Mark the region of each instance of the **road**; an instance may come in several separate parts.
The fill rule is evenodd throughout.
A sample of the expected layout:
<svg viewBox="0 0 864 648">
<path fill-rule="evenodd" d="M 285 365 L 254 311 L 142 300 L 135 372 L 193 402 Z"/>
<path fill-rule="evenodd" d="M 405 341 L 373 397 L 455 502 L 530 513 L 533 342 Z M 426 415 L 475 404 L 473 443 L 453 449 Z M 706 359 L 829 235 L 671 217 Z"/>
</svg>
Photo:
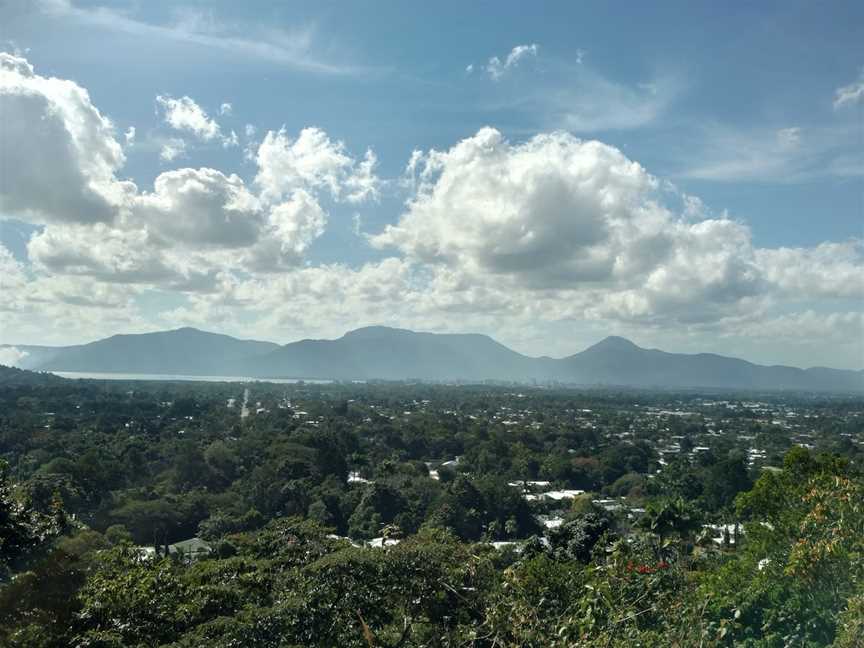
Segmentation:
<svg viewBox="0 0 864 648">
<path fill-rule="evenodd" d="M 249 416 L 250 410 L 249 412 L 248 404 L 250 393 L 250 391 L 247 387 L 244 391 L 244 395 L 242 404 L 241 409 L 241 419 L 244 419 Z"/>
</svg>

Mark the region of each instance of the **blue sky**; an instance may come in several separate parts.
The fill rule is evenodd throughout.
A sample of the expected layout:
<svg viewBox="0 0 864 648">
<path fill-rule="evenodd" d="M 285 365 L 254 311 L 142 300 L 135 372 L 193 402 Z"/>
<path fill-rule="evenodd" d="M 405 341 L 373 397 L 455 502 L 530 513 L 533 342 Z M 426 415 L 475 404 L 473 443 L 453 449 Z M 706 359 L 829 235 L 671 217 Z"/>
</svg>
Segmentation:
<svg viewBox="0 0 864 648">
<path fill-rule="evenodd" d="M 61 169 L 56 139 L 34 144 L 43 160 L 58 160 L 57 180 L 41 193 L 35 180 L 34 206 L 72 176 L 135 184 L 97 226 L 93 216 L 63 214 L 61 197 L 48 206 L 29 207 L 22 189 L 0 186 L 0 238 L 17 298 L 0 314 L 0 343 L 80 342 L 117 330 L 150 330 L 182 324 L 285 342 L 305 336 L 332 336 L 356 325 L 382 323 L 430 330 L 473 330 L 493 335 L 523 352 L 573 353 L 611 330 L 642 343 L 680 351 L 711 350 L 761 361 L 864 367 L 861 238 L 864 237 L 864 6 L 859 3 L 375 3 L 9 1 L 2 8 L 2 49 L 35 71 L 9 83 L 15 92 L 46 92 L 51 104 L 62 87 L 34 79 L 67 80 L 90 93 L 86 105 L 56 104 L 69 121 L 93 108 L 111 124 L 74 143 L 83 160 L 96 138 L 114 138 L 122 159 L 106 153 L 105 167 Z M 236 173 L 246 202 L 246 216 L 261 227 L 250 235 L 243 227 L 213 231 L 227 179 Z M 191 171 L 212 168 L 207 194 L 185 212 L 167 213 L 181 183 L 202 180 Z M 316 151 L 341 156 L 339 163 L 290 148 L 306 127 L 321 134 Z M 27 146 L 4 145 L 4 168 L 38 169 Z M 562 208 L 552 209 L 543 183 L 563 183 Z M 364 154 L 374 152 L 374 173 L 356 194 Z M 427 176 L 411 180 L 403 172 L 417 150 Z M 268 162 L 262 161 L 266 135 L 285 128 Z M 192 286 L 192 257 L 213 281 Z M 627 203 L 627 216 L 607 210 L 610 197 Z M 623 180 L 616 170 L 623 161 L 639 165 Z M 588 257 L 610 270 L 586 271 Z M 507 187 L 498 186 L 495 173 L 510 174 Z"/>
</svg>

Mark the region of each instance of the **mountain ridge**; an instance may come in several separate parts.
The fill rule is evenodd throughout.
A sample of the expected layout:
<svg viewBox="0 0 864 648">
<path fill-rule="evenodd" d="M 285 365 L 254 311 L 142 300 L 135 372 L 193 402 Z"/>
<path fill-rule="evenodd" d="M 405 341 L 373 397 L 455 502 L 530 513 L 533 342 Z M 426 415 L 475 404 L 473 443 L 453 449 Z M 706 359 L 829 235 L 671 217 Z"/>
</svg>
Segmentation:
<svg viewBox="0 0 864 648">
<path fill-rule="evenodd" d="M 20 366 L 43 371 L 61 371 L 172 374 L 349 380 L 505 381 L 510 382 L 559 382 L 571 384 L 670 388 L 789 389 L 811 391 L 864 391 L 864 371 L 843 370 L 824 367 L 800 368 L 781 365 L 760 365 L 747 360 L 710 353 L 684 354 L 644 348 L 623 337 L 611 335 L 581 351 L 562 358 L 524 356 L 484 334 L 434 333 L 382 326 L 368 326 L 352 330 L 335 339 L 305 339 L 283 345 L 257 340 L 246 340 L 189 327 L 139 334 L 117 334 L 85 344 L 60 347 L 0 344 L 32 354 Z"/>
</svg>

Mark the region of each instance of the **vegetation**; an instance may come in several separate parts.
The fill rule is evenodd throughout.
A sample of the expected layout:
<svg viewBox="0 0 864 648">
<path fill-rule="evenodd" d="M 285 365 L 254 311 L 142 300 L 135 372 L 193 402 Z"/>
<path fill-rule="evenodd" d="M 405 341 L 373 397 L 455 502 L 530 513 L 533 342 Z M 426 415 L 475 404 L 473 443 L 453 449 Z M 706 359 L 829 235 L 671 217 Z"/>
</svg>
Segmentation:
<svg viewBox="0 0 864 648">
<path fill-rule="evenodd" d="M 582 391 L 389 384 L 297 385 L 24 380 L 0 389 L 0 646 L 118 646 L 470 646 L 474 647 L 559 646 L 860 646 L 864 640 L 864 476 L 861 471 L 864 407 L 854 399 L 799 396 Z"/>
</svg>

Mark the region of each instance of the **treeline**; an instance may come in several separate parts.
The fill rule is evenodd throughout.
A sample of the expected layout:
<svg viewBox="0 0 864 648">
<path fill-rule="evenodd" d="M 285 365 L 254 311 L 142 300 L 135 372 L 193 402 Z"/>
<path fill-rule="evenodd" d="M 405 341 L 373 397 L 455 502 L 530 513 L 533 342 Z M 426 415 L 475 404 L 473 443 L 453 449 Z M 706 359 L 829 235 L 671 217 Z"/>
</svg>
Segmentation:
<svg viewBox="0 0 864 648">
<path fill-rule="evenodd" d="M 718 520 L 728 510 L 736 493 L 752 485 L 744 455 L 722 438 L 694 464 L 684 460 L 666 466 L 655 480 L 646 477 L 661 469 L 649 429 L 622 439 L 618 433 L 632 425 L 610 396 L 535 393 L 531 398 L 515 398 L 508 391 L 434 388 L 406 394 L 393 387 L 294 389 L 290 408 L 283 392 L 254 388 L 265 412 L 240 420 L 241 387 L 225 385 L 113 385 L 84 383 L 35 391 L 28 389 L 0 393 L 6 407 L 0 411 L 0 447 L 25 498 L 38 510 L 47 513 L 56 494 L 70 514 L 100 533 L 128 534 L 137 544 L 168 544 L 200 534 L 211 540 L 226 532 L 255 530 L 272 518 L 291 516 L 309 518 L 357 540 L 378 537 L 383 526 L 394 525 L 408 535 L 431 523 L 450 529 L 462 540 L 505 540 L 528 537 L 538 526 L 519 490 L 507 485 L 518 480 L 545 480 L 557 487 L 642 499 L 653 496 L 682 497 Z M 533 412 L 533 425 L 508 426 L 497 417 L 502 407 L 513 409 L 517 404 Z M 700 432 L 696 422 L 670 421 L 684 436 Z M 589 405 L 596 414 L 592 423 L 574 419 L 572 413 Z M 435 408 L 417 407 L 424 395 L 435 397 Z M 406 406 L 414 409 L 410 416 L 399 416 Z M 239 405 L 227 407 L 229 397 Z"/>
<path fill-rule="evenodd" d="M 0 394 L 0 645 L 21 646 L 696 646 L 854 646 L 861 637 L 862 502 L 860 405 L 848 400 L 805 401 L 811 452 L 793 445 L 789 431 L 746 410 L 701 404 L 699 396 L 410 385 L 251 385 L 250 417 L 240 417 L 243 384 L 75 382 L 6 385 Z M 528 501 L 516 482 L 549 481 L 549 488 L 586 490 L 565 509 L 550 500 Z M 197 562 L 166 555 L 165 546 L 202 537 L 213 551 Z M 750 466 L 745 450 L 754 444 L 765 449 L 770 470 Z M 682 452 L 661 462 L 660 448 L 674 438 Z M 644 413 L 648 406 L 690 412 L 664 418 Z M 718 546 L 709 523 L 730 525 Z M 598 498 L 617 498 L 612 512 L 593 503 Z M 542 524 L 554 511 L 559 527 Z"/>
<path fill-rule="evenodd" d="M 209 557 L 191 562 L 175 556 L 145 558 L 127 539 L 107 537 L 66 518 L 58 507 L 46 518 L 15 498 L 6 472 L 0 473 L 0 537 L 3 541 L 3 566 L 17 574 L 0 589 L 0 642 L 11 647 L 59 646 L 104 647 L 147 646 L 197 647 L 380 646 L 552 646 L 813 646 L 858 647 L 864 638 L 864 479 L 842 459 L 799 450 L 788 453 L 781 470 L 767 472 L 734 503 L 744 528 L 737 548 L 720 549 L 698 542 L 698 528 L 676 504 L 659 505 L 645 520 L 623 536 L 607 513 L 583 501 L 561 527 L 525 544 L 520 552 L 460 541 L 453 533 L 429 524 L 397 545 L 384 548 L 354 547 L 317 522 L 294 517 L 273 519 L 257 531 L 226 534 Z"/>
</svg>

